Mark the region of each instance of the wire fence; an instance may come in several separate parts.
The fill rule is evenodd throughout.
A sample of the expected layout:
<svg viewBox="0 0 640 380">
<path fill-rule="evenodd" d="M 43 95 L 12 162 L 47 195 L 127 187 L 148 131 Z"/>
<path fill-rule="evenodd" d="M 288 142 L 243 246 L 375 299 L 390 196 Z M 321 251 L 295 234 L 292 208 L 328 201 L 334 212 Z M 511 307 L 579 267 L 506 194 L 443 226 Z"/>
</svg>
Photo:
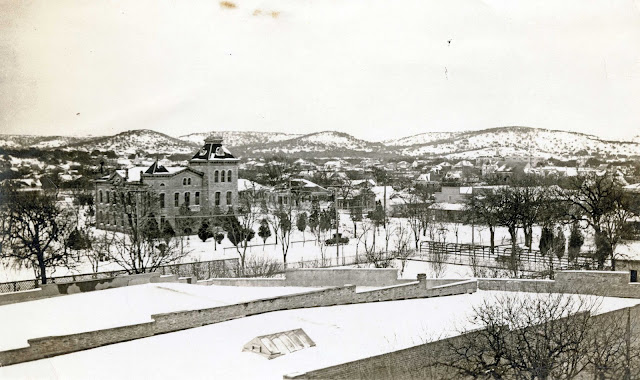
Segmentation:
<svg viewBox="0 0 640 380">
<path fill-rule="evenodd" d="M 177 275 L 181 277 L 194 277 L 200 280 L 205 278 L 234 276 L 237 272 L 238 260 L 236 257 L 231 259 L 224 259 L 198 262 L 167 265 L 161 266 L 154 268 L 153 272 L 158 272 L 164 275 Z M 118 270 L 114 271 L 109 271 L 93 273 L 74 274 L 65 276 L 50 277 L 47 279 L 49 283 L 67 283 L 86 280 L 99 279 L 105 279 L 128 274 L 127 270 Z M 30 290 L 36 289 L 40 287 L 40 279 L 15 281 L 0 283 L 0 293 L 5 293 Z"/>
<path fill-rule="evenodd" d="M 421 241 L 419 256 L 428 256 L 435 253 L 441 254 L 448 264 L 467 265 L 475 265 L 495 269 L 501 268 L 506 269 L 505 264 L 511 259 L 513 250 L 511 246 L 498 245 L 493 247 L 482 245 L 447 243 L 428 241 Z M 541 272 L 574 269 L 590 269 L 596 265 L 592 257 L 588 252 L 576 258 L 569 259 L 567 255 L 560 257 L 552 254 L 542 255 L 539 250 L 517 249 L 516 255 L 520 270 L 534 274 Z"/>
<path fill-rule="evenodd" d="M 346 256 L 342 255 L 338 256 L 327 255 L 321 258 L 284 263 L 273 259 L 252 260 L 246 263 L 244 273 L 240 269 L 239 258 L 234 258 L 165 265 L 156 268 L 152 271 L 165 275 L 176 275 L 180 277 L 192 277 L 198 280 L 203 280 L 211 278 L 222 278 L 272 276 L 277 276 L 283 273 L 288 269 L 317 268 L 324 268 L 360 264 L 366 262 L 364 255 Z M 48 283 L 66 283 L 87 280 L 112 278 L 116 276 L 129 274 L 126 270 L 111 271 L 68 275 L 69 276 L 48 277 Z M 32 290 L 40 287 L 40 279 L 33 279 L 0 283 L 0 293 L 5 293 Z"/>
</svg>

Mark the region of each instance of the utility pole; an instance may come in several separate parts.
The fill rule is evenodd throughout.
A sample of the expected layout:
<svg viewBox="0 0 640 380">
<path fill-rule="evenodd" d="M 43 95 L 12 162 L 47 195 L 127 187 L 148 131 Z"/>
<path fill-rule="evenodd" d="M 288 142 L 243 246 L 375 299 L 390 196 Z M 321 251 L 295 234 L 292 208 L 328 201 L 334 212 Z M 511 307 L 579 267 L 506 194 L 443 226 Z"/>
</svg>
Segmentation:
<svg viewBox="0 0 640 380">
<path fill-rule="evenodd" d="M 339 247 L 340 243 L 339 232 L 339 214 L 337 204 L 337 189 L 334 189 L 334 204 L 336 223 L 336 232 L 335 236 L 336 242 L 336 264 L 339 265 Z"/>
</svg>

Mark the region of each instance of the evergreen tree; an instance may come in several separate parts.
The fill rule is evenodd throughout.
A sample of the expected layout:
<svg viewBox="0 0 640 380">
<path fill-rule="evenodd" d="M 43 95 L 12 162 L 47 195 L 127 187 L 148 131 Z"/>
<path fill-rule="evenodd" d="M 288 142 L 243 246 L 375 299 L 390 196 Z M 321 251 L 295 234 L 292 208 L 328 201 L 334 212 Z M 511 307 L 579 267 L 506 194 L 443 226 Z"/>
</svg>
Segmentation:
<svg viewBox="0 0 640 380">
<path fill-rule="evenodd" d="M 584 237 L 577 223 L 573 223 L 570 233 L 568 245 L 568 256 L 569 260 L 573 261 L 579 256 L 581 248 L 584 243 Z"/>
<path fill-rule="evenodd" d="M 271 232 L 270 230 L 268 221 L 264 218 L 263 218 L 260 223 L 260 228 L 259 226 L 258 234 L 263 241 L 263 244 L 266 244 L 266 240 L 271 236 Z"/>
<path fill-rule="evenodd" d="M 211 231 L 207 222 L 203 221 L 200 226 L 199 230 L 198 231 L 198 236 L 204 243 L 209 238 L 213 237 L 213 233 Z"/>
<path fill-rule="evenodd" d="M 296 221 L 296 226 L 299 231 L 302 232 L 303 236 L 303 241 L 305 240 L 304 233 L 307 227 L 308 221 L 308 217 L 306 212 L 301 212 L 303 213 L 298 214 Z"/>
<path fill-rule="evenodd" d="M 566 250 L 565 245 L 566 247 L 566 238 L 564 233 L 561 227 L 557 227 L 556 231 L 554 235 L 553 244 L 553 250 L 556 256 L 560 259 L 564 256 Z"/>
<path fill-rule="evenodd" d="M 546 256 L 547 253 L 551 250 L 553 242 L 553 237 L 554 237 L 552 228 L 545 225 L 542 229 L 539 244 L 539 249 L 542 256 Z"/>
</svg>

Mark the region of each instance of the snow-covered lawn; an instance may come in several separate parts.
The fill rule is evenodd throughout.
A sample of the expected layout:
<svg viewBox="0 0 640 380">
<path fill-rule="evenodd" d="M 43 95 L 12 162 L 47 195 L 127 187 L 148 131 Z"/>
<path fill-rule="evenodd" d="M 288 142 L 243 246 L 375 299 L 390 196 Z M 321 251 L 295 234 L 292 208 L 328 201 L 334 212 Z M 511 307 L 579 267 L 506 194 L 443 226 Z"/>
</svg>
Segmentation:
<svg viewBox="0 0 640 380">
<path fill-rule="evenodd" d="M 296 229 L 295 224 L 290 239 L 291 243 L 288 251 L 287 263 L 310 260 L 318 260 L 322 258 L 336 260 L 336 246 L 325 246 L 316 242 L 316 237 L 307 229 L 304 234 Z M 185 247 L 190 253 L 181 262 L 204 261 L 239 257 L 237 250 L 226 237 L 216 249 L 212 238 L 203 243 L 196 234 L 185 238 Z M 489 245 L 489 231 L 487 227 L 466 225 L 451 223 L 443 223 L 436 226 L 443 233 L 445 243 L 471 243 L 473 229 L 473 242 L 478 245 Z M 359 239 L 354 236 L 353 224 L 348 214 L 342 213 L 341 218 L 340 232 L 350 239 L 348 244 L 340 246 L 340 264 L 343 256 L 348 257 L 362 256 L 365 252 L 364 245 L 366 240 L 368 245 L 372 247 L 374 231 L 370 231 L 366 236 Z M 268 258 L 282 262 L 283 254 L 280 238 L 275 245 L 275 237 L 271 236 L 264 245 L 260 237 L 256 235 L 250 243 L 247 252 L 248 262 L 253 258 Z M 397 226 L 407 224 L 406 218 L 392 218 L 386 230 L 382 227 L 378 228 L 376 235 L 376 248 L 383 251 L 387 248 L 391 251 L 395 250 L 397 238 Z M 34 272 L 30 269 L 18 269 L 6 267 L 0 267 L 0 282 L 23 280 L 30 280 L 34 278 Z M 87 261 L 79 263 L 72 271 L 66 268 L 58 268 L 48 276 L 62 276 L 71 274 L 86 273 L 92 273 L 91 265 Z M 495 242 L 499 245 L 508 245 L 510 237 L 506 228 L 498 227 L 496 231 Z M 112 263 L 101 263 L 98 271 L 110 271 L 123 269 L 119 265 Z M 537 248 L 541 228 L 535 227 L 533 233 L 533 249 Z M 409 247 L 415 248 L 414 237 L 408 229 Z M 321 242 L 331 237 L 334 231 L 320 237 Z M 524 237 L 521 231 L 517 242 L 523 245 Z M 426 236 L 420 236 L 420 240 L 431 240 L 428 231 Z M 358 223 L 358 234 L 362 233 L 362 223 Z M 385 237 L 388 232 L 390 234 L 388 246 Z M 256 224 L 254 230 L 258 230 L 259 224 Z M 98 230 L 96 234 L 104 233 Z"/>
</svg>

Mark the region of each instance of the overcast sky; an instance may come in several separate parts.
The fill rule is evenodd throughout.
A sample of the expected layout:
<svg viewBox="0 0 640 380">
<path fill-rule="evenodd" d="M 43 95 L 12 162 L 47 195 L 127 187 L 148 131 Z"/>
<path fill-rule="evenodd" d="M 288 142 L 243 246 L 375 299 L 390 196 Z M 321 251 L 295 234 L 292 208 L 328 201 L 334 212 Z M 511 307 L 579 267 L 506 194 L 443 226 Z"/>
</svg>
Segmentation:
<svg viewBox="0 0 640 380">
<path fill-rule="evenodd" d="M 456 131 L 515 125 L 578 131 L 618 139 L 640 134 L 640 0 L 541 0 L 437 0 L 231 0 L 226 7 L 216 0 L 85 0 L 0 0 L 0 131 L 4 133 L 101 135 L 145 127 L 172 135 L 219 130 L 275 131 L 305 133 L 336 129 L 370 141 L 431 131 Z"/>
</svg>

